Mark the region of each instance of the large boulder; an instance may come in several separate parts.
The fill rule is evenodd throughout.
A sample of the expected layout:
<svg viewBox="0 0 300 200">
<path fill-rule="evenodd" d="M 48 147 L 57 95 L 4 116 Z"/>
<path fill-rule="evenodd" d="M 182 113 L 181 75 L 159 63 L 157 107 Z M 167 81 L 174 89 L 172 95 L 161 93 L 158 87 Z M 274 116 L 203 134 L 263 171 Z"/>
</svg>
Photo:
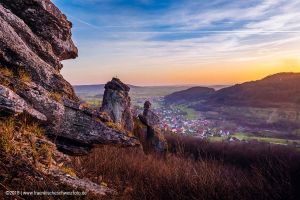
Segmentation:
<svg viewBox="0 0 300 200">
<path fill-rule="evenodd" d="M 100 109 L 101 112 L 105 112 L 110 116 L 113 121 L 113 122 L 118 124 L 123 128 L 128 131 L 133 131 L 133 118 L 131 110 L 131 100 L 129 95 L 130 87 L 123 83 L 117 78 L 113 78 L 112 80 L 108 82 L 105 86 L 105 91 L 104 93 L 102 105 Z"/>
<path fill-rule="evenodd" d="M 1 103 L 0 116 L 4 113 L 16 114 L 24 112 L 40 120 L 46 120 L 43 124 L 48 135 L 54 138 L 60 149 L 72 154 L 84 154 L 96 144 L 116 144 L 128 146 L 134 146 L 138 145 L 138 141 L 134 138 L 126 136 L 120 131 L 109 128 L 97 118 L 97 114 L 80 109 L 79 99 L 75 94 L 72 86 L 64 79 L 60 73 L 62 66 L 61 61 L 67 59 L 76 58 L 78 53 L 77 49 L 71 38 L 71 29 L 72 25 L 54 4 L 49 0 L 0 0 L 0 84 L 3 86 L 1 90 Z"/>
</svg>

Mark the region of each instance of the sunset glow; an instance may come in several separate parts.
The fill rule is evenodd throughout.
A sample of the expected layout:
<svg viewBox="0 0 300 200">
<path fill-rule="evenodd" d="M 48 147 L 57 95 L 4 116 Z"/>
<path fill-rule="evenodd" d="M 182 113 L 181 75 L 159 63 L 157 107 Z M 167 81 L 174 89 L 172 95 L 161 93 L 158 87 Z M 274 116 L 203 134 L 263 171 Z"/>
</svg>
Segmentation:
<svg viewBox="0 0 300 200">
<path fill-rule="evenodd" d="M 169 0 L 165 1 L 145 0 L 128 1 L 124 0 L 54 0 L 55 4 L 66 13 L 68 18 L 73 24 L 73 33 L 75 42 L 79 49 L 79 59 L 64 61 L 64 67 L 62 71 L 65 78 L 73 84 L 91 84 L 108 82 L 113 76 L 118 76 L 125 82 L 138 85 L 218 84 L 231 84 L 260 79 L 268 75 L 280 72 L 300 72 L 300 2 L 296 0 L 287 1 L 283 0 L 267 0 L 233 1 L 220 0 L 210 1 L 181 1 Z"/>
</svg>

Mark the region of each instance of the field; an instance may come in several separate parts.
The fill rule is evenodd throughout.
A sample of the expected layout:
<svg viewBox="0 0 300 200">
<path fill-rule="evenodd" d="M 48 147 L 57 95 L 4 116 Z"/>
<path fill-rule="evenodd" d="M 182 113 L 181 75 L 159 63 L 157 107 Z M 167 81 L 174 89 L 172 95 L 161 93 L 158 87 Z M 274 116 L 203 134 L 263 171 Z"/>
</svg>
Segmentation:
<svg viewBox="0 0 300 200">
<path fill-rule="evenodd" d="M 248 133 L 236 133 L 226 137 L 209 137 L 208 139 L 213 142 L 218 141 L 225 141 L 229 139 L 230 138 L 235 138 L 242 141 L 255 141 L 267 143 L 282 145 L 300 145 L 300 140 L 283 139 L 279 138 L 269 137 L 261 137 L 254 135 L 256 134 Z"/>
<path fill-rule="evenodd" d="M 136 106 L 142 106 L 143 102 L 146 100 L 165 96 L 174 92 L 186 89 L 190 87 L 191 86 L 146 86 L 142 87 L 138 86 L 130 86 L 131 88 L 129 95 L 131 96 L 132 104 Z M 104 86 L 102 83 L 101 85 L 81 86 L 74 86 L 75 91 L 79 98 L 83 101 L 95 106 L 100 106 L 101 104 L 104 92 Z M 153 103 L 156 108 L 156 102 L 153 102 Z"/>
<path fill-rule="evenodd" d="M 183 114 L 184 112 L 185 117 L 189 120 L 195 120 L 199 118 L 199 114 L 194 109 L 190 108 L 187 106 L 181 104 L 179 105 L 173 105 L 172 106 L 171 105 L 172 109 L 177 109 L 181 111 Z"/>
<path fill-rule="evenodd" d="M 267 108 L 255 108 L 245 107 L 241 108 L 231 107 L 223 107 L 215 112 L 197 111 L 187 105 L 180 104 L 180 105 L 171 105 L 171 110 L 178 110 L 184 117 L 186 121 L 191 120 L 203 119 L 207 119 L 214 124 L 210 129 L 217 128 L 227 130 L 234 130 L 240 127 L 249 127 L 246 129 L 238 130 L 233 132 L 230 136 L 239 140 L 250 141 L 255 141 L 275 144 L 299 146 L 300 144 L 300 131 L 296 130 L 291 133 L 288 133 L 281 131 L 272 130 L 272 127 L 257 127 L 257 125 L 265 121 L 272 122 L 283 120 L 298 123 L 297 121 L 299 113 L 292 110 L 287 110 Z M 167 95 L 176 91 L 187 89 L 190 86 L 150 86 L 144 87 L 134 86 L 130 86 L 131 88 L 129 95 L 131 96 L 132 106 L 141 109 L 145 100 L 150 100 L 152 103 L 152 107 L 158 111 L 162 109 L 168 110 L 167 108 L 163 108 L 162 97 Z M 104 85 L 95 85 L 91 86 L 74 86 L 75 90 L 80 99 L 97 108 L 101 106 L 104 90 Z M 229 137 L 218 137 L 217 136 L 207 138 L 211 141 L 220 141 L 227 140 Z M 280 127 L 284 123 L 278 123 Z M 288 131 L 288 128 L 284 129 Z"/>
</svg>

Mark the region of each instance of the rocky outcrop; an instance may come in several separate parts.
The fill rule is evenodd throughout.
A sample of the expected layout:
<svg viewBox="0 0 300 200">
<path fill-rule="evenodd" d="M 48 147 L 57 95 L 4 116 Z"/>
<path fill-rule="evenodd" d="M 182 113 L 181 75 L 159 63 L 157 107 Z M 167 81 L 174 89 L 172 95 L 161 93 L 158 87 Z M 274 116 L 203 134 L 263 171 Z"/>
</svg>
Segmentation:
<svg viewBox="0 0 300 200">
<path fill-rule="evenodd" d="M 101 115 L 94 111 L 86 108 L 80 108 L 80 105 L 71 101 L 65 101 L 65 113 L 62 119 L 63 123 L 62 122 L 57 129 L 55 137 L 59 139 L 58 147 L 72 154 L 79 154 L 87 152 L 93 147 L 97 145 L 106 144 L 119 144 L 123 146 L 139 146 L 140 143 L 134 138 L 127 137 L 125 132 L 107 127 L 101 120 Z"/>
<path fill-rule="evenodd" d="M 16 94 L 11 90 L 1 85 L 0 86 L 0 115 L 4 115 L 2 116 L 13 114 L 20 114 L 25 113 L 30 115 L 39 120 L 45 121 L 47 120 L 46 116 L 34 109 L 25 101 L 18 95 Z"/>
<path fill-rule="evenodd" d="M 113 78 L 112 80 L 105 85 L 105 90 L 103 98 L 102 107 L 99 109 L 103 112 L 105 112 L 112 118 L 113 122 L 119 124 L 124 129 L 132 132 L 133 130 L 133 118 L 131 110 L 131 100 L 129 96 L 130 87 L 123 83 L 117 78 Z"/>
<path fill-rule="evenodd" d="M 76 171 L 71 168 L 72 164 L 71 157 L 57 150 L 57 145 L 47 139 L 42 130 L 36 124 L 36 122 L 28 120 L 27 116 L 19 115 L 8 119 L 0 120 L 0 133 L 4 135 L 8 133 L 7 130 L 11 130 L 13 134 L 9 141 L 4 142 L 1 134 L 0 140 L 0 176 L 5 178 L 1 185 L 5 184 L 9 188 L 35 190 L 38 192 L 44 191 L 79 190 L 93 195 L 99 196 L 115 194 L 115 191 L 110 189 L 105 186 L 96 184 L 86 179 L 81 179 L 76 176 Z M 47 196 L 45 199 L 58 199 L 51 196 Z M 48 188 L 41 188 L 42 185 L 47 185 Z M 6 198 L 1 198 L 1 193 L 0 195 L 0 199 L 8 199 Z M 46 182 L 41 184 L 41 180 Z M 14 123 L 14 127 L 10 126 Z M 10 182 L 9 177 L 12 177 Z M 18 152 L 16 153 L 10 154 L 13 152 Z"/>
<path fill-rule="evenodd" d="M 14 1 L 6 0 L 2 0 L 0 6 L 0 62 L 1 66 L 6 66 L 15 71 L 21 71 L 28 74 L 33 81 L 47 90 L 54 92 L 59 92 L 69 98 L 76 100 L 77 98 L 73 91 L 72 86 L 60 75 L 59 70 L 63 65 L 59 62 L 64 59 L 73 58 L 77 57 L 77 49 L 72 42 L 70 33 L 71 23 L 67 21 L 66 17 L 48 0 L 18 0 Z M 20 73 L 20 76 L 25 75 Z"/>
<path fill-rule="evenodd" d="M 126 136 L 121 132 L 108 127 L 102 122 L 96 111 L 88 111 L 80 107 L 79 100 L 75 94 L 72 86 L 64 79 L 60 73 L 62 66 L 61 61 L 65 59 L 69 59 L 77 57 L 78 51 L 71 38 L 71 30 L 72 24 L 67 19 L 65 15 L 60 12 L 50 0 L 0 0 L 0 66 L 1 102 L 0 115 L 4 113 L 13 115 L 24 112 L 42 121 L 48 135 L 54 139 L 60 149 L 71 154 L 81 155 L 84 154 L 94 146 L 100 144 L 116 144 L 128 146 L 134 146 L 139 145 L 138 141 L 134 138 Z M 131 118 L 124 114 L 124 119 Z"/>
<path fill-rule="evenodd" d="M 144 109 L 143 113 L 138 116 L 139 120 L 136 121 L 135 130 L 134 132 L 138 135 L 137 136 L 141 141 L 144 148 L 144 151 L 148 152 L 150 151 L 163 152 L 167 150 L 167 142 L 164 136 L 161 132 L 161 130 L 159 124 L 160 121 L 158 116 L 151 110 L 151 103 L 147 100 L 144 105 Z"/>
<path fill-rule="evenodd" d="M 155 127 L 159 126 L 160 121 L 158 116 L 151 110 L 151 103 L 148 101 L 147 100 L 144 104 L 144 110 L 142 115 L 139 115 L 140 120 L 147 126 L 151 127 Z"/>
</svg>

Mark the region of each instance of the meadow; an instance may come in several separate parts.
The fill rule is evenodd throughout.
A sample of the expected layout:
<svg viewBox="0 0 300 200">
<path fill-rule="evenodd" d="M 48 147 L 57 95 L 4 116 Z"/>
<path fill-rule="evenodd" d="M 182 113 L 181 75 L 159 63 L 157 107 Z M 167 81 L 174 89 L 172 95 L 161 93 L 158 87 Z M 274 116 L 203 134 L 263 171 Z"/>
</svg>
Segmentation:
<svg viewBox="0 0 300 200">
<path fill-rule="evenodd" d="M 216 136 L 212 137 L 208 137 L 208 140 L 213 141 L 211 142 L 218 141 L 225 141 L 231 138 L 235 138 L 242 141 L 246 141 L 250 142 L 251 141 L 255 141 L 264 143 L 268 143 L 280 145 L 300 145 L 300 141 L 299 139 L 295 139 L 279 138 L 268 136 L 258 136 L 257 134 L 249 133 L 245 133 L 239 132 L 241 133 L 235 133 L 229 136 L 225 137 L 220 137 Z"/>
</svg>

